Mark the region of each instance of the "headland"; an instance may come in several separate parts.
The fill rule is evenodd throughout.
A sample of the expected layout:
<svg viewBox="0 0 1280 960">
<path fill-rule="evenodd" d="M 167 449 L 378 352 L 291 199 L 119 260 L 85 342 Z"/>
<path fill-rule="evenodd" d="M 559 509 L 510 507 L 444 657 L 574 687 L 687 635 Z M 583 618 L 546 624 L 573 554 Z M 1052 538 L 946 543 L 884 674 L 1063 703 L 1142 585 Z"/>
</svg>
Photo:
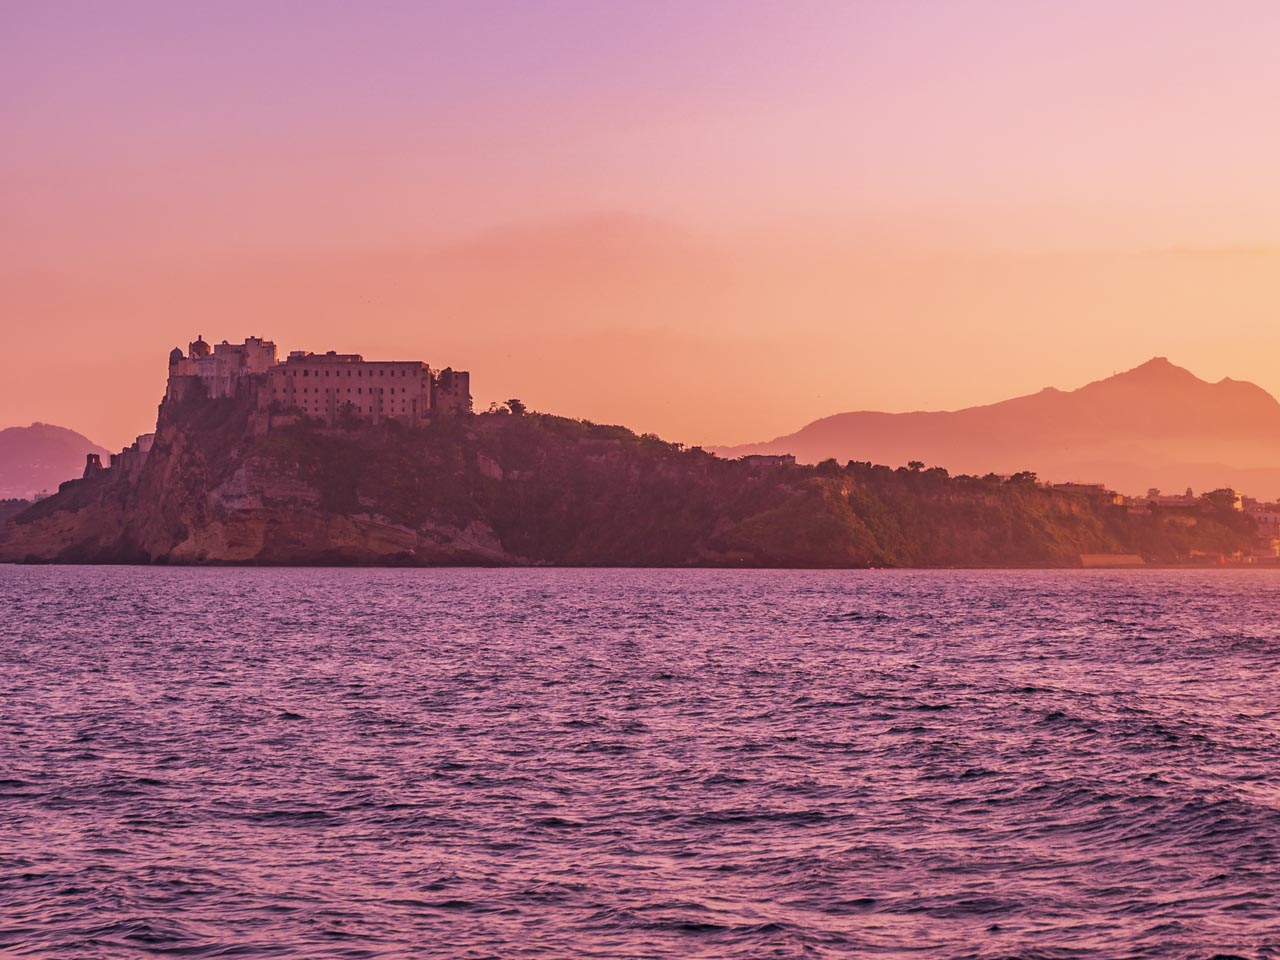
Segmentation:
<svg viewBox="0 0 1280 960">
<path fill-rule="evenodd" d="M 919 463 L 895 469 L 866 462 L 799 464 L 785 455 L 726 459 L 623 428 L 527 411 L 517 400 L 478 414 L 472 411 L 469 374 L 416 361 L 368 361 L 356 354 L 293 352 L 280 361 L 274 343 L 258 338 L 210 346 L 201 336 L 169 356 L 169 378 L 155 428 L 104 464 L 91 455 L 83 477 L 63 484 L 56 494 L 15 513 L 0 530 L 0 561 L 78 563 L 804 567 L 1057 567 L 1221 562 L 1248 553 L 1256 528 L 1225 490 L 1206 495 L 1180 508 L 1133 510 L 1109 491 L 1082 485 L 1044 486 L 1032 475 L 954 477 Z"/>
</svg>

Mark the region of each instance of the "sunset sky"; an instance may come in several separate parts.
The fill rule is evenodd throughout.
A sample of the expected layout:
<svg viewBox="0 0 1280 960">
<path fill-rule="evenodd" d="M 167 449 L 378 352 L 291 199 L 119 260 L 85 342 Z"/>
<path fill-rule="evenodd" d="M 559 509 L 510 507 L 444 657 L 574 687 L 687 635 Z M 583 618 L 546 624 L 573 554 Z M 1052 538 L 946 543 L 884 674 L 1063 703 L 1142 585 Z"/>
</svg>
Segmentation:
<svg viewBox="0 0 1280 960">
<path fill-rule="evenodd" d="M 469 368 L 478 407 L 516 395 L 535 409 L 627 425 L 693 444 L 763 440 L 838 410 L 955 408 L 1054 386 L 1074 387 L 1161 354 L 1211 380 L 1230 375 L 1280 393 L 1280 5 L 1273 2 L 707 2 L 53 2 L 0 0 L 0 316 L 0 427 L 43 419 L 116 448 L 153 425 L 169 349 L 192 340 L 271 336 L 282 349 L 331 349 Z"/>
</svg>

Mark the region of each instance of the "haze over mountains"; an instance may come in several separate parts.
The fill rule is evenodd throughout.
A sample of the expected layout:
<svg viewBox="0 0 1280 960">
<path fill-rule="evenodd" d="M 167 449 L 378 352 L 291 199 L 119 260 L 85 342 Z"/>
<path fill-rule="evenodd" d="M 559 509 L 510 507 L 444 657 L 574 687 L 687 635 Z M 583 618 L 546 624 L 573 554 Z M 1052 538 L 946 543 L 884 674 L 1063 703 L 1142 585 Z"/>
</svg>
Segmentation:
<svg viewBox="0 0 1280 960">
<path fill-rule="evenodd" d="M 29 498 L 42 491 L 55 492 L 61 482 L 82 476 L 87 453 L 98 453 L 104 465 L 108 462 L 109 452 L 75 431 L 59 426 L 37 422 L 25 427 L 10 427 L 0 430 L 0 498 Z"/>
<path fill-rule="evenodd" d="M 1266 500 L 1280 497 L 1280 403 L 1258 385 L 1228 378 L 1211 384 L 1160 356 L 1133 369 L 1068 392 L 1048 387 L 1039 393 L 957 411 L 892 413 L 862 411 L 837 414 L 812 422 L 796 432 L 767 442 L 715 449 L 722 457 L 755 453 L 793 453 L 802 462 L 865 460 L 896 466 L 916 460 L 946 468 L 954 474 L 1012 473 L 1029 469 L 1052 481 L 1102 482 L 1122 492 L 1139 496 L 1152 487 L 1177 493 L 1189 486 L 1199 491 L 1227 486 Z"/>
</svg>

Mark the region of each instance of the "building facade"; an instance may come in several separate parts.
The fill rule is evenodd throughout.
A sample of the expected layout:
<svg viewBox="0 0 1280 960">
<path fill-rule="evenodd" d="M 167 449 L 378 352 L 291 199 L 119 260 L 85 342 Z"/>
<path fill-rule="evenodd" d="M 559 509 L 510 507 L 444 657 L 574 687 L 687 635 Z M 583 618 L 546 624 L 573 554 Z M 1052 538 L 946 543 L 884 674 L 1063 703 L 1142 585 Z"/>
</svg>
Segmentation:
<svg viewBox="0 0 1280 960">
<path fill-rule="evenodd" d="M 437 372 L 421 361 L 368 361 L 358 354 L 291 352 L 283 362 L 278 359 L 275 343 L 252 336 L 239 345 L 224 342 L 211 346 L 199 335 L 184 354 L 178 347 L 170 353 L 167 398 L 180 399 L 198 383 L 210 398 L 234 397 L 241 389 L 255 389 L 260 412 L 314 418 L 331 425 L 357 420 L 375 423 L 390 419 L 416 426 L 436 414 L 470 413 L 472 409 L 468 372 L 447 369 Z"/>
<path fill-rule="evenodd" d="M 431 400 L 431 409 L 448 413 L 470 413 L 472 409 L 472 401 L 469 382 L 469 372 L 459 371 L 447 367 L 432 377 Z"/>
<path fill-rule="evenodd" d="M 432 413 L 432 374 L 428 365 L 420 361 L 365 361 L 359 354 L 319 354 L 292 352 L 285 361 L 272 367 L 268 372 L 269 396 L 273 409 L 293 409 L 331 425 L 352 417 L 376 423 L 390 418 L 416 426 Z"/>
<path fill-rule="evenodd" d="M 197 340 L 190 343 L 186 356 L 177 348 L 170 352 L 169 371 L 171 385 L 175 377 L 197 377 L 210 397 L 218 398 L 233 396 L 243 378 L 250 375 L 265 374 L 277 364 L 277 349 L 275 343 L 256 337 L 249 337 L 241 344 L 231 344 L 225 340 L 211 347 L 199 334 Z"/>
</svg>

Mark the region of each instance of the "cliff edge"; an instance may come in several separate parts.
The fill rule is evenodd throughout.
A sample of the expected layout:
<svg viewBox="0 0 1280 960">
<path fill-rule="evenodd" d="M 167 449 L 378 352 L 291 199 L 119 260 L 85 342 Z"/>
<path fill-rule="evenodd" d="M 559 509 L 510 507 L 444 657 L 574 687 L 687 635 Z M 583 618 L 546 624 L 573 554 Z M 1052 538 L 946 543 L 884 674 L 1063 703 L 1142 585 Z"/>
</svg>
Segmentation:
<svg viewBox="0 0 1280 960">
<path fill-rule="evenodd" d="M 264 432 L 254 429 L 256 402 L 250 390 L 215 400 L 198 394 L 163 403 L 151 451 L 137 470 L 106 470 L 63 485 L 60 492 L 11 518 L 0 533 L 0 561 L 17 562 L 241 564 L 534 565 L 861 567 L 866 566 L 1074 566 L 1083 554 L 1139 554 L 1150 561 L 1169 562 L 1248 549 L 1252 522 L 1227 507 L 1207 510 L 1194 520 L 1132 515 L 1106 501 L 1052 490 L 1024 480 L 946 476 L 945 471 L 828 462 L 814 466 L 726 460 L 626 430 L 547 415 L 499 413 L 444 416 L 414 427 L 393 421 L 329 426 L 307 418 Z"/>
</svg>

